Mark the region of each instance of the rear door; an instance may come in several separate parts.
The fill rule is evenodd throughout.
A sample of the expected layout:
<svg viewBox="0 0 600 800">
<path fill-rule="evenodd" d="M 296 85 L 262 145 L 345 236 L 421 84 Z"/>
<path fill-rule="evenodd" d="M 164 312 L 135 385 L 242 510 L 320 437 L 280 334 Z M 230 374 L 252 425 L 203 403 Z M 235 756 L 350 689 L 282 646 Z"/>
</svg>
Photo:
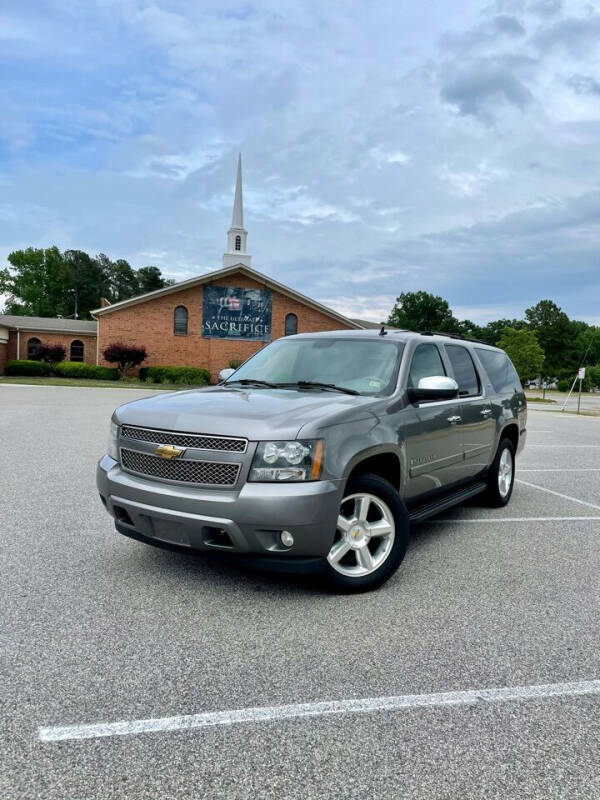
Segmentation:
<svg viewBox="0 0 600 800">
<path fill-rule="evenodd" d="M 452 377 L 457 381 L 459 388 L 462 441 L 464 456 L 461 472 L 461 479 L 473 477 L 484 470 L 491 462 L 493 449 L 495 442 L 496 425 L 490 400 L 487 396 L 480 374 L 469 351 L 465 346 L 457 344 L 444 345 L 453 373 Z"/>
<path fill-rule="evenodd" d="M 447 401 L 420 402 L 414 405 L 414 414 L 407 425 L 405 413 L 401 415 L 402 421 L 400 435 L 406 442 L 409 479 L 407 485 L 407 498 L 411 499 L 448 485 L 459 479 L 462 471 L 463 450 L 462 443 L 460 401 L 456 399 Z M 447 374 L 439 348 L 435 343 L 419 344 L 413 353 L 408 378 L 408 386 L 417 387 L 419 379 L 425 377 L 442 376 Z"/>
</svg>

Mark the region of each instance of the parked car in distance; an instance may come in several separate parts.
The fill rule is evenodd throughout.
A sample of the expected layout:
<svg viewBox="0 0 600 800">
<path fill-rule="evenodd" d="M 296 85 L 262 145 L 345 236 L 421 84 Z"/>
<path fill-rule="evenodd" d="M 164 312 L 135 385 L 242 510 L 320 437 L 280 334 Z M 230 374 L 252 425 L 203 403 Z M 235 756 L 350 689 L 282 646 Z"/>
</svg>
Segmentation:
<svg viewBox="0 0 600 800">
<path fill-rule="evenodd" d="M 242 554 L 260 563 L 290 570 L 317 569 L 332 589 L 348 592 L 364 591 L 381 585 L 396 571 L 406 553 L 410 526 L 480 493 L 488 505 L 505 506 L 513 490 L 515 460 L 526 440 L 526 399 L 514 367 L 502 349 L 452 336 L 384 329 L 369 330 L 299 334 L 274 341 L 223 378 L 221 385 L 141 399 L 119 407 L 112 416 L 108 452 L 97 465 L 97 483 L 102 501 L 120 533 L 156 546 Z"/>
</svg>

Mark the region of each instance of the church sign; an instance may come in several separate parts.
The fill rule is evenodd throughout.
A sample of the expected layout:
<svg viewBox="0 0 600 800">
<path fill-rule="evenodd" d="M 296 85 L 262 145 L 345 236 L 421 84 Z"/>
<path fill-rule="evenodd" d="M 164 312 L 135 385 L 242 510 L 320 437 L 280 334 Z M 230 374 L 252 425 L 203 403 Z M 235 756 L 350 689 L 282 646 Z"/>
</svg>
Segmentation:
<svg viewBox="0 0 600 800">
<path fill-rule="evenodd" d="M 202 334 L 204 338 L 216 338 L 270 341 L 271 331 L 272 292 L 268 290 L 231 287 L 222 287 L 210 285 L 204 287 L 203 304 Z"/>
</svg>

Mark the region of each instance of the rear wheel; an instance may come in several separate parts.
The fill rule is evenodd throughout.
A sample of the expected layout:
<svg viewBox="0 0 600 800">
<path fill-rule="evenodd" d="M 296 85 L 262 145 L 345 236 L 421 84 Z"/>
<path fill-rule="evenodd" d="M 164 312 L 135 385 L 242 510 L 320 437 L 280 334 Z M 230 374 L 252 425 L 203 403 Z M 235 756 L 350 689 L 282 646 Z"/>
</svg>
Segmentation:
<svg viewBox="0 0 600 800">
<path fill-rule="evenodd" d="M 508 439 L 502 439 L 500 443 L 494 460 L 488 472 L 486 496 L 487 504 L 493 507 L 502 507 L 508 504 L 513 491 L 515 472 L 515 455 L 513 443 Z"/>
<path fill-rule="evenodd" d="M 340 507 L 333 544 L 327 557 L 325 570 L 329 586 L 337 591 L 347 593 L 368 591 L 381 585 L 391 577 L 402 561 L 406 551 L 409 535 L 409 524 L 408 515 L 398 493 L 390 483 L 377 475 L 365 474 L 355 478 L 348 484 Z"/>
</svg>

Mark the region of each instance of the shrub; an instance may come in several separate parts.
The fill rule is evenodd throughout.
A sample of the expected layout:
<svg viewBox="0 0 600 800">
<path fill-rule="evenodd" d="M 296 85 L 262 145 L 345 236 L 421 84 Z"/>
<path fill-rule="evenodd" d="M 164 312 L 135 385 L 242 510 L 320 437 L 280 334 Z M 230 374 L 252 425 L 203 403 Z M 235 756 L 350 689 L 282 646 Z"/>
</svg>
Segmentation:
<svg viewBox="0 0 600 800">
<path fill-rule="evenodd" d="M 36 355 L 38 360 L 51 364 L 55 364 L 64 361 L 66 354 L 66 348 L 61 344 L 55 343 L 53 344 L 42 344 L 38 349 Z"/>
<path fill-rule="evenodd" d="M 176 383 L 192 385 L 205 385 L 209 383 L 210 379 L 210 371 L 204 368 L 177 366 L 152 366 L 140 368 L 140 379 L 148 383 Z"/>
<path fill-rule="evenodd" d="M 50 372 L 50 364 L 42 361 L 32 360 L 10 360 L 5 363 L 4 371 L 5 375 L 41 376 L 47 376 Z"/>
<path fill-rule="evenodd" d="M 55 375 L 67 378 L 78 378 L 102 380 L 118 380 L 119 374 L 118 369 L 101 366 L 98 366 L 81 362 L 63 362 L 54 365 L 53 371 Z"/>
<path fill-rule="evenodd" d="M 236 369 L 244 363 L 242 359 L 231 359 L 228 364 L 229 368 Z"/>
<path fill-rule="evenodd" d="M 572 383 L 568 380 L 566 379 L 562 379 L 560 380 L 559 380 L 557 385 L 558 391 L 564 392 L 568 392 Z"/>
<path fill-rule="evenodd" d="M 146 359 L 147 355 L 145 347 L 138 347 L 120 342 L 111 343 L 103 352 L 103 356 L 107 362 L 116 364 L 121 377 L 124 377 L 130 369 L 137 366 Z"/>
</svg>

